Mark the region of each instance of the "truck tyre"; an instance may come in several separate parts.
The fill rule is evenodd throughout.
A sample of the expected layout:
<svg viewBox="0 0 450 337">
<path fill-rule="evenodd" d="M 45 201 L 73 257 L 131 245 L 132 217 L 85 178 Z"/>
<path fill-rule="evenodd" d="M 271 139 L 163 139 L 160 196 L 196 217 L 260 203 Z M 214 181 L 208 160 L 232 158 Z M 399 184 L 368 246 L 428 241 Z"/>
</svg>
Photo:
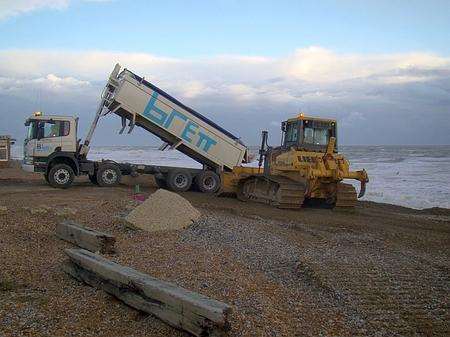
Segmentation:
<svg viewBox="0 0 450 337">
<path fill-rule="evenodd" d="M 74 171 L 69 165 L 65 164 L 55 164 L 50 170 L 48 174 L 48 179 L 49 183 L 52 187 L 65 189 L 71 186 L 73 182 L 74 178 Z"/>
<path fill-rule="evenodd" d="M 113 164 L 103 164 L 105 165 L 100 165 L 100 166 L 97 171 L 96 178 L 99 186 L 104 187 L 111 187 L 115 186 L 119 184 L 121 180 L 121 173 L 120 169 L 117 165 Z"/>
<path fill-rule="evenodd" d="M 89 179 L 90 180 L 92 184 L 97 185 L 98 185 L 98 182 L 96 173 L 92 174 L 94 175 L 90 175 L 90 174 L 88 175 Z"/>
<path fill-rule="evenodd" d="M 154 178 L 156 184 L 158 188 L 168 189 L 167 188 L 167 178 L 165 176 L 161 175 L 162 176 L 155 175 Z"/>
<path fill-rule="evenodd" d="M 183 192 L 187 191 L 191 187 L 192 181 L 192 177 L 189 171 L 180 169 L 180 170 L 170 170 L 167 176 L 166 182 L 169 189 L 175 192 Z"/>
<path fill-rule="evenodd" d="M 211 171 L 202 171 L 202 172 L 198 174 L 195 178 L 195 183 L 198 190 L 204 193 L 214 193 L 218 191 L 220 187 L 221 181 L 220 183 L 220 178 L 215 172 Z"/>
</svg>

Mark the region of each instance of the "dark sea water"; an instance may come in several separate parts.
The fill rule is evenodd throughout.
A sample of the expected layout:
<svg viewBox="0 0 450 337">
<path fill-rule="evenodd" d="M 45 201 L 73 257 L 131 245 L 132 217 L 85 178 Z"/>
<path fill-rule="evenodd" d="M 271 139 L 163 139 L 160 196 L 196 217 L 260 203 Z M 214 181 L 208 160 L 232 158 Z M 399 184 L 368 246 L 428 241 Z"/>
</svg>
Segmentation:
<svg viewBox="0 0 450 337">
<path fill-rule="evenodd" d="M 450 208 L 450 146 L 343 146 L 340 150 L 350 160 L 352 168 L 357 169 L 365 168 L 368 172 L 370 180 L 366 195 L 363 199 L 400 205 L 419 209 L 433 207 L 439 207 Z"/>
</svg>

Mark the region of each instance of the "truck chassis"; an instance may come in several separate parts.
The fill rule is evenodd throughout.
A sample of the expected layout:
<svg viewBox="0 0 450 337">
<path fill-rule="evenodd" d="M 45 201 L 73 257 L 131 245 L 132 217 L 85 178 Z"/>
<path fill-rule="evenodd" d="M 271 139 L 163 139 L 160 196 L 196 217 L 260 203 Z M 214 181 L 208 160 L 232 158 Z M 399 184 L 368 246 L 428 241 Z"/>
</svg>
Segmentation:
<svg viewBox="0 0 450 337">
<path fill-rule="evenodd" d="M 67 188 L 71 186 L 76 176 L 87 175 L 91 182 L 102 187 L 110 187 L 118 185 L 121 181 L 121 177 L 129 175 L 135 177 L 142 175 L 153 175 L 156 183 L 161 188 L 168 188 L 177 192 L 183 192 L 188 190 L 193 187 L 202 192 L 207 193 L 214 193 L 218 191 L 221 185 L 220 179 L 219 175 L 212 171 L 203 169 L 141 164 L 125 163 L 121 163 L 110 160 L 95 161 L 87 160 L 77 160 L 71 156 L 60 154 L 60 156 L 56 156 L 47 163 L 35 164 L 34 171 L 43 173 L 46 181 L 52 186 L 58 188 Z"/>
</svg>

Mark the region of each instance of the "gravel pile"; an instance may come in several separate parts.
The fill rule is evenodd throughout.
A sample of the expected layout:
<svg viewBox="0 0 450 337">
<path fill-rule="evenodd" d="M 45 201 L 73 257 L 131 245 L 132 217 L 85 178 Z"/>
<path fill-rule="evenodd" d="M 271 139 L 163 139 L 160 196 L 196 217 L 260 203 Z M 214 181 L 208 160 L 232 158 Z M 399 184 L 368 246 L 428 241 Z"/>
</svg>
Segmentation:
<svg viewBox="0 0 450 337">
<path fill-rule="evenodd" d="M 177 194 L 163 189 L 159 189 L 148 198 L 140 205 L 133 210 L 126 218 L 128 222 L 137 227 L 149 231 L 174 230 L 185 228 L 200 217 L 201 213 L 196 208 L 192 206 L 190 202 L 181 196 Z"/>
</svg>

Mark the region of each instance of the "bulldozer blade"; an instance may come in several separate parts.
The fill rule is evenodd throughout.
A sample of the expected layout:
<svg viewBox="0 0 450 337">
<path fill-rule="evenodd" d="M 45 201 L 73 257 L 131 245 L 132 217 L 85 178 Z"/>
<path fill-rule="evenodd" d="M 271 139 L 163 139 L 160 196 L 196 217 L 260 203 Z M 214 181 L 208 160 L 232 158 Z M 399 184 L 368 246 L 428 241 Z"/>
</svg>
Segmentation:
<svg viewBox="0 0 450 337">
<path fill-rule="evenodd" d="M 366 183 L 365 181 L 361 181 L 361 186 L 360 191 L 358 195 L 358 198 L 362 198 L 365 194 L 366 190 Z"/>
</svg>

